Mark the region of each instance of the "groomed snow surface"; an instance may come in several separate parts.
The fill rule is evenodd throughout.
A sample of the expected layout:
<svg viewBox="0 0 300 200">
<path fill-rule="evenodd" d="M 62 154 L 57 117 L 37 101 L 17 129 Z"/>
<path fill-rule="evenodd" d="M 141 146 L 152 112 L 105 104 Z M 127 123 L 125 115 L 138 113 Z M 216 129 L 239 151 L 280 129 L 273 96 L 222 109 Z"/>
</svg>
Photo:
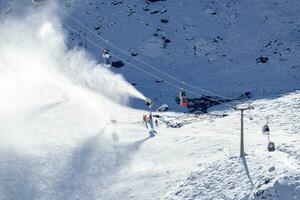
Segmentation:
<svg viewBox="0 0 300 200">
<path fill-rule="evenodd" d="M 241 199 L 296 200 L 300 199 L 300 92 L 296 91 L 279 96 L 268 96 L 251 102 L 255 109 L 245 112 L 245 148 L 247 155 L 243 160 L 239 156 L 240 128 L 240 113 L 223 106 L 212 108 L 211 113 L 198 116 L 181 113 L 154 113 L 161 115 L 156 135 L 152 138 L 141 120 L 146 111 L 132 109 L 125 104 L 131 96 L 141 102 L 144 96 L 136 90 L 121 76 L 113 73 L 102 65 L 98 65 L 85 51 L 76 48 L 68 49 L 65 44 L 66 39 L 59 22 L 53 18 L 49 21 L 46 13 L 25 18 L 10 20 L 0 27 L 0 162 L 0 200 L 62 200 L 69 199 L 92 200 L 163 199 L 167 200 L 196 199 Z M 268 138 L 260 132 L 266 121 L 268 115 L 271 132 L 271 140 L 276 144 L 276 152 L 267 152 Z M 185 124 L 180 128 L 170 128 L 167 124 Z M 247 106 L 248 101 L 244 103 L 237 106 Z M 226 117 L 219 116 L 227 113 Z"/>
<path fill-rule="evenodd" d="M 251 121 L 247 112 L 245 120 L 245 143 L 247 155 L 245 159 L 239 158 L 239 112 L 227 111 L 229 116 L 224 118 L 217 118 L 207 114 L 201 118 L 170 113 L 162 114 L 165 119 L 175 118 L 179 121 L 190 119 L 191 123 L 179 129 L 166 128 L 162 122 L 157 130 L 158 134 L 151 138 L 141 121 L 143 112 L 127 108 L 111 103 L 100 95 L 83 88 L 75 86 L 71 93 L 51 83 L 38 85 L 38 93 L 43 95 L 44 99 L 30 108 L 21 119 L 16 119 L 9 125 L 1 123 L 1 139 L 0 170 L 0 199 L 105 199 L 249 199 L 300 199 L 299 150 L 299 108 L 300 93 L 296 92 L 279 98 L 259 100 L 252 103 L 256 110 L 251 111 Z M 266 151 L 267 137 L 261 134 L 261 128 L 268 114 L 270 118 L 271 138 L 277 146 L 277 151 L 271 153 Z"/>
</svg>

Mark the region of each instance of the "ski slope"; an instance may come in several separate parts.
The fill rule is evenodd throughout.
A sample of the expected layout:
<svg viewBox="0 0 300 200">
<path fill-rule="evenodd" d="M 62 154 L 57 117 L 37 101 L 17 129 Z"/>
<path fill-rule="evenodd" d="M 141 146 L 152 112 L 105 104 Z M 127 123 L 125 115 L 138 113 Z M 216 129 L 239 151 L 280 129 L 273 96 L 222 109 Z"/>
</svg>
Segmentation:
<svg viewBox="0 0 300 200">
<path fill-rule="evenodd" d="M 48 94 L 54 98 L 46 104 L 33 106 L 23 120 L 13 121 L 19 126 L 10 128 L 8 134 L 10 143 L 1 144 L 1 157 L 0 168 L 1 186 L 0 199 L 137 199 L 249 199 L 266 199 L 298 199 L 300 195 L 299 187 L 300 183 L 299 166 L 299 121 L 299 92 L 287 95 L 274 100 L 261 100 L 254 103 L 256 110 L 251 113 L 254 120 L 250 120 L 248 115 L 245 122 L 246 146 L 247 155 L 245 160 L 239 159 L 239 113 L 232 111 L 228 111 L 229 116 L 224 118 L 216 118 L 208 115 L 198 120 L 195 116 L 189 116 L 193 123 L 178 129 L 167 128 L 162 122 L 157 130 L 158 135 L 151 138 L 141 121 L 141 117 L 144 112 L 130 109 L 114 104 L 103 104 L 103 100 L 99 95 L 78 87 L 75 94 L 69 94 L 67 100 L 61 100 L 61 93 L 56 95 L 58 87 L 52 87 Z M 271 138 L 277 146 L 277 152 L 270 153 L 266 151 L 267 138 L 260 133 L 267 113 L 270 113 Z M 166 113 L 162 116 L 168 118 L 177 117 L 179 121 L 182 120 L 178 114 Z M 3 130 L 0 137 L 3 138 Z"/>
<path fill-rule="evenodd" d="M 97 62 L 89 52 L 77 47 L 70 47 L 70 33 L 63 27 L 64 20 L 56 17 L 57 10 L 50 9 L 40 13 L 37 9 L 34 13 L 21 18 L 12 10 L 7 14 L 8 20 L 1 21 L 0 32 L 0 168 L 0 200 L 61 199 L 99 200 L 156 199 L 245 199 L 294 200 L 300 198 L 300 169 L 299 110 L 300 92 L 296 91 L 288 93 L 289 89 L 283 91 L 281 96 L 269 94 L 251 102 L 255 109 L 245 113 L 245 150 L 248 155 L 243 159 L 239 158 L 240 114 L 226 106 L 212 107 L 210 114 L 197 115 L 178 113 L 154 113 L 161 115 L 156 137 L 150 137 L 149 133 L 142 122 L 142 116 L 148 112 L 129 107 L 130 99 L 134 98 L 142 104 L 145 97 L 121 76 L 113 72 Z M 267 138 L 261 132 L 261 128 L 266 122 L 267 115 L 270 119 L 271 139 L 276 145 L 276 152 L 267 152 Z M 137 87 L 151 96 L 156 89 L 150 84 L 146 87 Z M 299 83 L 291 81 L 276 85 L 282 87 L 289 85 L 294 89 Z M 277 72 L 271 79 L 272 85 L 280 77 Z M 175 125 L 182 124 L 182 128 L 170 128 L 170 124 Z M 129 76 L 124 67 L 124 77 Z M 277 95 L 282 88 L 276 88 Z M 172 97 L 172 90 L 167 94 Z M 75 6 L 79 1 L 73 1 Z M 287 69 L 287 74 L 293 73 Z"/>
</svg>

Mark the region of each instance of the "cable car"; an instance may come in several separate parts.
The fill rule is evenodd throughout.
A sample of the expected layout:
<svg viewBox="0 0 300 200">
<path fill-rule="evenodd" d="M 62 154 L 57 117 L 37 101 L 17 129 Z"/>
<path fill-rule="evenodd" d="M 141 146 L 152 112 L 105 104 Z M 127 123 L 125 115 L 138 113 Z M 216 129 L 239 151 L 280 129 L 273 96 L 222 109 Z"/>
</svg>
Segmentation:
<svg viewBox="0 0 300 200">
<path fill-rule="evenodd" d="M 182 88 L 179 92 L 178 96 L 180 101 L 180 105 L 184 107 L 187 107 L 188 105 L 188 99 L 186 93 Z"/>
<path fill-rule="evenodd" d="M 108 49 L 104 49 L 103 53 L 102 57 L 103 55 L 104 62 L 106 65 L 110 65 L 111 63 L 111 59 L 110 61 L 111 57 L 111 56 Z"/>
<path fill-rule="evenodd" d="M 270 129 L 268 125 L 266 123 L 262 128 L 262 133 L 266 135 L 268 135 L 270 133 Z"/>
<path fill-rule="evenodd" d="M 275 150 L 275 143 L 273 142 L 269 142 L 268 145 L 268 151 L 270 152 L 274 152 Z"/>
</svg>

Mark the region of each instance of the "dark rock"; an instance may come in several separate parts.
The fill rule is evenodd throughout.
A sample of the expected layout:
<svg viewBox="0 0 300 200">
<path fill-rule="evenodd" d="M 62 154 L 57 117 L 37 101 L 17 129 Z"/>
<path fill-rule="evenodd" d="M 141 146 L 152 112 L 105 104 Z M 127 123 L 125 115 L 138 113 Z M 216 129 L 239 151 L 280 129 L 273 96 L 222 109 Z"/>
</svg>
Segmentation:
<svg viewBox="0 0 300 200">
<path fill-rule="evenodd" d="M 275 166 L 271 167 L 267 170 L 270 172 L 271 172 L 275 171 L 275 167 L 273 167 Z M 269 181 L 270 183 L 270 180 Z"/>
<path fill-rule="evenodd" d="M 131 56 L 135 56 L 134 57 L 138 55 L 139 54 L 135 52 L 131 52 Z"/>
<path fill-rule="evenodd" d="M 260 56 L 260 57 L 256 59 L 256 62 L 259 63 L 267 63 L 269 58 L 267 57 Z"/>
<path fill-rule="evenodd" d="M 213 43 L 217 43 L 224 40 L 223 39 L 223 38 L 219 36 L 218 36 L 213 39 Z"/>
<path fill-rule="evenodd" d="M 162 14 L 167 12 L 167 9 L 163 9 L 160 11 Z"/>
<path fill-rule="evenodd" d="M 124 62 L 120 61 L 114 61 L 116 62 L 112 62 L 112 67 L 119 68 L 123 67 L 125 65 Z"/>
<path fill-rule="evenodd" d="M 124 3 L 121 1 L 114 0 L 114 1 L 110 3 L 113 5 L 118 5 Z"/>
<path fill-rule="evenodd" d="M 227 100 L 216 97 L 210 96 L 203 96 L 199 98 L 189 98 L 188 101 L 188 106 L 187 106 L 189 113 L 207 113 L 208 108 L 213 106 L 218 105 L 229 101 L 231 100 Z"/>
<path fill-rule="evenodd" d="M 266 179 L 264 183 L 267 184 L 271 181 L 270 179 Z"/>
<path fill-rule="evenodd" d="M 169 39 L 165 39 L 164 42 L 166 43 L 170 43 L 172 41 Z"/>
<path fill-rule="evenodd" d="M 239 100 L 248 98 L 252 98 L 251 92 L 249 91 L 246 92 L 240 95 L 239 99 L 238 97 Z"/>
<path fill-rule="evenodd" d="M 161 19 L 160 21 L 163 23 L 168 23 L 170 21 L 167 19 Z"/>
<path fill-rule="evenodd" d="M 131 16 L 137 12 L 133 10 L 130 10 L 127 16 Z M 138 20 L 139 20 L 139 19 L 138 18 Z"/>
</svg>

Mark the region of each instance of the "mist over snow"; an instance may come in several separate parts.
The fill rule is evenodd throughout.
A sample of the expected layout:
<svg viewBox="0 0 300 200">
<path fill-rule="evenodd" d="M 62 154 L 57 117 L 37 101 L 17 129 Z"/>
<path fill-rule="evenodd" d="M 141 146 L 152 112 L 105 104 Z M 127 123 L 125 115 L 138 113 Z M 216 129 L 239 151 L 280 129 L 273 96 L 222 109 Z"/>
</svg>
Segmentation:
<svg viewBox="0 0 300 200">
<path fill-rule="evenodd" d="M 44 82 L 51 82 L 61 88 L 68 87 L 73 84 L 94 91 L 99 94 L 122 104 L 126 104 L 129 97 L 144 98 L 143 95 L 136 90 L 119 75 L 113 73 L 102 65 L 100 65 L 87 54 L 84 50 L 75 48 L 68 50 L 65 44 L 65 36 L 58 19 L 48 20 L 53 19 L 53 15 L 36 14 L 32 16 L 28 16 L 24 19 L 10 19 L 1 24 L 0 31 L 1 31 L 0 46 L 1 44 L 0 55 L 1 61 L 0 65 L 1 75 L 1 93 L 3 97 L 1 100 L 1 105 L 8 110 L 23 107 L 27 104 L 34 104 L 40 101 L 41 95 L 34 90 L 39 89 Z M 11 105 L 9 109 L 7 104 Z"/>
<path fill-rule="evenodd" d="M 3 20 L 0 27 L 0 92 L 1 96 L 0 100 L 1 146 L 7 142 L 3 137 L 12 137 L 13 133 L 22 130 L 26 133 L 26 128 L 21 126 L 23 121 L 41 106 L 59 102 L 63 102 L 75 96 L 85 102 L 93 102 L 90 95 L 96 95 L 103 104 L 102 111 L 100 110 L 103 116 L 108 115 L 111 111 L 106 107 L 108 102 L 114 102 L 126 105 L 130 97 L 143 99 L 145 97 L 133 87 L 120 75 L 115 74 L 93 59 L 88 53 L 81 49 L 76 48 L 72 49 L 68 49 L 65 43 L 66 37 L 59 19 L 55 15 L 54 7 L 50 5 L 44 8 L 40 11 L 27 12 L 26 17 L 20 16 Z M 98 110 L 97 106 L 87 103 L 94 109 Z M 23 137 L 20 133 L 18 137 Z"/>
</svg>

